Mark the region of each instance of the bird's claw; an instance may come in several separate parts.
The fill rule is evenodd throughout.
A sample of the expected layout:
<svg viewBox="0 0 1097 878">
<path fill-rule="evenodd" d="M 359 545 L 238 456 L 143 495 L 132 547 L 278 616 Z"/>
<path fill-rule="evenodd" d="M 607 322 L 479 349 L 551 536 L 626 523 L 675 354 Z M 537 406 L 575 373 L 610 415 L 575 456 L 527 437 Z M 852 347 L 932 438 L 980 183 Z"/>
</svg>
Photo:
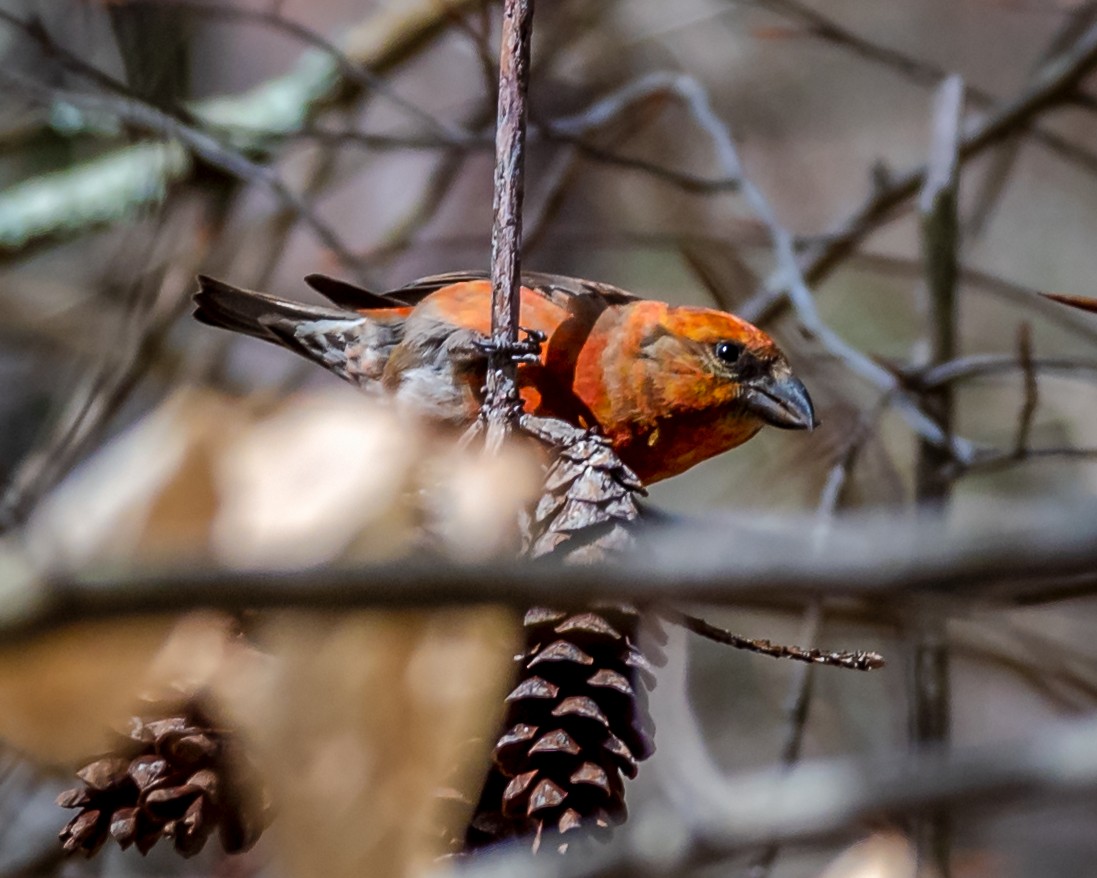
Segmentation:
<svg viewBox="0 0 1097 878">
<path fill-rule="evenodd" d="M 506 355 L 515 363 L 539 363 L 543 344 L 547 340 L 547 335 L 541 331 L 524 327 L 518 327 L 525 337 L 512 343 L 500 342 L 488 337 L 477 341 L 476 346 L 479 350 L 489 355 Z"/>
</svg>

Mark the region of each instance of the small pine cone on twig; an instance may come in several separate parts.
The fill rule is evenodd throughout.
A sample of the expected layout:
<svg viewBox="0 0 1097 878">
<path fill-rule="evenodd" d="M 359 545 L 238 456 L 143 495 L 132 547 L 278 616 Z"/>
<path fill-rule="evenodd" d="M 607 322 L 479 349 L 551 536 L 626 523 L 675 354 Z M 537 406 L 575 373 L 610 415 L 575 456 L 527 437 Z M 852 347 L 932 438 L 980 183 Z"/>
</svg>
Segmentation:
<svg viewBox="0 0 1097 878">
<path fill-rule="evenodd" d="M 245 851 L 253 845 L 269 821 L 269 806 L 256 795 L 256 778 L 237 735 L 216 725 L 194 700 L 175 710 L 160 710 L 153 719 L 132 718 L 129 729 L 113 752 L 89 763 L 77 773 L 84 784 L 60 794 L 58 805 L 80 810 L 59 833 L 63 848 L 69 854 L 79 852 L 90 857 L 112 837 L 124 849 L 134 845 L 144 855 L 161 839 L 170 839 L 177 851 L 187 858 L 199 852 L 215 830 L 226 853 Z"/>
<path fill-rule="evenodd" d="M 493 763 L 466 836 L 466 848 L 475 849 L 515 836 L 532 836 L 535 850 L 550 843 L 563 851 L 574 837 L 601 834 L 625 819 L 624 777 L 635 778 L 638 762 L 649 757 L 654 749 L 646 692 L 655 684 L 651 666 L 663 662 L 657 647 L 645 645 L 647 656 L 638 649 L 641 616 L 632 606 L 603 604 L 573 613 L 535 607 L 525 615 L 525 648 L 518 658 L 518 683 L 508 697 L 503 734 L 493 750 Z M 593 561 L 623 549 L 631 542 L 629 525 L 638 515 L 642 486 L 603 438 L 560 423 L 525 419 L 523 427 L 556 447 L 557 454 L 547 473 L 543 496 L 527 524 L 527 555 L 560 557 L 568 563 Z M 663 633 L 651 622 L 646 630 L 656 639 Z"/>
</svg>

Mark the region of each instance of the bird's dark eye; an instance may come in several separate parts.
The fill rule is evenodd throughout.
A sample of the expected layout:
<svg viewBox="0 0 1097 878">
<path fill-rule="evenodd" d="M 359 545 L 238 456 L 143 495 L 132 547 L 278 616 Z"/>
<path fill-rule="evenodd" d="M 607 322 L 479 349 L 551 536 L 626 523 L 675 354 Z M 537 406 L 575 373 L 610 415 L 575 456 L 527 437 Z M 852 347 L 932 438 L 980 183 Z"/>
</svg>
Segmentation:
<svg viewBox="0 0 1097 878">
<path fill-rule="evenodd" d="M 717 358 L 723 362 L 730 364 L 735 364 L 738 360 L 743 352 L 743 346 L 730 341 L 720 341 L 715 346 L 714 351 Z"/>
</svg>

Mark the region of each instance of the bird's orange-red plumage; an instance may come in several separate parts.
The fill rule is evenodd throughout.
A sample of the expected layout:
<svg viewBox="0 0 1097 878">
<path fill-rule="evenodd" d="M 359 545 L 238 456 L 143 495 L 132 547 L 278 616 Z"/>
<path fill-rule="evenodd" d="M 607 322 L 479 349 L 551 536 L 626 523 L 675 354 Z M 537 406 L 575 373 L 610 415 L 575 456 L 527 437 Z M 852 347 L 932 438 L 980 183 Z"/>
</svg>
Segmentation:
<svg viewBox="0 0 1097 878">
<path fill-rule="evenodd" d="M 811 427 L 815 419 L 806 393 L 768 334 L 728 313 L 637 298 L 609 285 L 549 275 L 528 275 L 521 290 L 519 326 L 545 336 L 537 359 L 517 367 L 524 409 L 605 433 L 622 459 L 647 483 L 669 477 L 751 438 L 766 422 L 786 427 Z M 490 334 L 491 284 L 473 275 L 442 275 L 381 296 L 315 275 L 308 282 L 338 305 L 339 309 L 304 306 L 201 278 L 196 315 L 204 321 L 288 346 L 364 387 L 382 390 L 429 416 L 463 423 L 477 417 L 487 358 L 480 343 Z"/>
</svg>

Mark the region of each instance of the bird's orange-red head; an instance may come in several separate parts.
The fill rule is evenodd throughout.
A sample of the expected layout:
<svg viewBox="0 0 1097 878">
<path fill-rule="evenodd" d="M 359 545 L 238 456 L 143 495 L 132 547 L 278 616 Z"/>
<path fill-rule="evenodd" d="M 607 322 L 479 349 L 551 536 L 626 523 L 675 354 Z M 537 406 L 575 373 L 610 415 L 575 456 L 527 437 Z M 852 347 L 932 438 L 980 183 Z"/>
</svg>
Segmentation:
<svg viewBox="0 0 1097 878">
<path fill-rule="evenodd" d="M 765 424 L 809 430 L 816 423 L 809 396 L 770 337 L 756 327 L 728 313 L 708 309 L 671 306 L 663 302 L 639 301 L 602 313 L 576 358 L 574 393 L 581 398 L 626 463 L 647 483 L 674 475 L 706 459 L 747 441 Z"/>
</svg>

